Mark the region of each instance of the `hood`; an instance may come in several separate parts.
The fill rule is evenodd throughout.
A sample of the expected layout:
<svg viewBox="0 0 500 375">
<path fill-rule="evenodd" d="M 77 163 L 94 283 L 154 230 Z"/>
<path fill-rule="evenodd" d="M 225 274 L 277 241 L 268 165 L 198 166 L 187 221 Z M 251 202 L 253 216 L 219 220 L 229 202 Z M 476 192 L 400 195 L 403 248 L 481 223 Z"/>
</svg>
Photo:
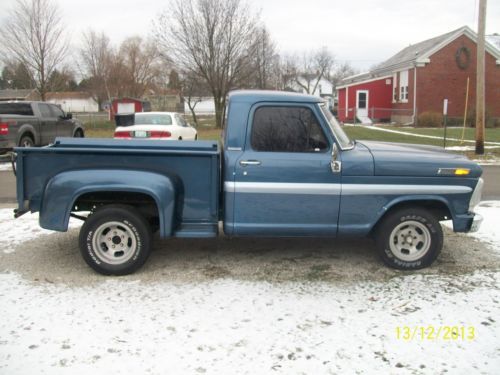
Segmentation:
<svg viewBox="0 0 500 375">
<path fill-rule="evenodd" d="M 447 152 L 442 148 L 435 146 L 408 144 L 372 141 L 358 141 L 369 149 L 374 159 L 375 175 L 388 176 L 419 176 L 433 177 L 437 176 L 439 168 L 466 168 L 472 171 L 467 177 L 480 177 L 482 171 L 478 164 L 471 161 L 465 156 L 458 154 Z"/>
</svg>

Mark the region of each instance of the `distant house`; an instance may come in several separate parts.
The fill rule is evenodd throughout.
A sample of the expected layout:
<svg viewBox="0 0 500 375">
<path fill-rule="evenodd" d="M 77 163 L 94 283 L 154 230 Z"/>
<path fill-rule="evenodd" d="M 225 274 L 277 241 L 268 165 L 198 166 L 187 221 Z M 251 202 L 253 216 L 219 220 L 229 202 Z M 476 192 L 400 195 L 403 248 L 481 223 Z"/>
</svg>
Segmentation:
<svg viewBox="0 0 500 375">
<path fill-rule="evenodd" d="M 426 112 L 442 113 L 444 99 L 448 99 L 448 117 L 464 117 L 467 83 L 469 77 L 468 110 L 470 114 L 475 105 L 476 48 L 477 36 L 469 27 L 465 26 L 456 30 L 407 47 L 368 72 L 348 77 L 338 86 L 338 116 L 341 121 L 351 121 L 355 118 L 368 124 L 374 121 L 391 121 L 401 123 L 417 123 L 419 114 Z M 487 111 L 491 117 L 500 118 L 500 51 L 486 42 L 486 85 L 485 94 Z"/>
<path fill-rule="evenodd" d="M 0 101 L 27 101 L 40 100 L 40 95 L 36 89 L 6 89 L 4 90 L 0 90 Z"/>
<path fill-rule="evenodd" d="M 196 97 L 191 97 L 191 105 L 195 106 L 194 110 L 197 115 L 211 115 L 215 114 L 215 107 L 214 98 L 210 96 L 206 96 L 202 97 L 194 96 Z M 188 104 L 188 98 L 184 96 L 184 113 L 190 115 L 191 111 Z"/>
<path fill-rule="evenodd" d="M 85 92 L 50 92 L 46 94 L 46 101 L 55 104 L 60 105 L 62 109 L 66 112 L 99 112 L 99 108 L 98 104 L 92 97 L 89 93 Z"/>
</svg>

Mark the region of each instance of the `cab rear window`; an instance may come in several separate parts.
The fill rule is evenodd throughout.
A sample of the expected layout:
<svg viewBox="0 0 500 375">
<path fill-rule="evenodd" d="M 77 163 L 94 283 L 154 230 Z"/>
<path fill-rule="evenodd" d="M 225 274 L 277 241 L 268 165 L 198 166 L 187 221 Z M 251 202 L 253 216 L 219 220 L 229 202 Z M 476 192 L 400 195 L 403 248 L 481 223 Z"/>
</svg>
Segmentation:
<svg viewBox="0 0 500 375">
<path fill-rule="evenodd" d="M 0 114 L 4 114 L 19 115 L 33 116 L 34 114 L 30 103 L 0 103 Z"/>
</svg>

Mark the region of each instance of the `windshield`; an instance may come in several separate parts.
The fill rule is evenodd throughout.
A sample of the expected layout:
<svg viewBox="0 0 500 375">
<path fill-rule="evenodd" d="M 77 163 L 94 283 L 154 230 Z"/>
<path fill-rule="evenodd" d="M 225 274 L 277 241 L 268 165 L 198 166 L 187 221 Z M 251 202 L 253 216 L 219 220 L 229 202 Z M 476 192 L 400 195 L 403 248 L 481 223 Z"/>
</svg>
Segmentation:
<svg viewBox="0 0 500 375">
<path fill-rule="evenodd" d="M 172 118 L 170 115 L 160 114 L 140 113 L 136 113 L 135 115 L 135 119 L 134 124 L 139 125 L 172 125 Z"/>
<path fill-rule="evenodd" d="M 327 107 L 325 103 L 320 103 L 319 106 L 326 119 L 335 137 L 339 143 L 342 149 L 349 148 L 353 146 L 353 142 L 349 138 L 342 129 L 340 125 L 331 112 Z"/>
</svg>

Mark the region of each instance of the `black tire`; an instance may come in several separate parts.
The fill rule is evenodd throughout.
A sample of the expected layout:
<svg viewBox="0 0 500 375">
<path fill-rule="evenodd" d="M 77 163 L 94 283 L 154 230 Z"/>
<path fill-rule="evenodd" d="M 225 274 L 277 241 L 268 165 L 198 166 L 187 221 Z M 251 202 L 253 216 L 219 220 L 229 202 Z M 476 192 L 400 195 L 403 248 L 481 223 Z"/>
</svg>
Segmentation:
<svg viewBox="0 0 500 375">
<path fill-rule="evenodd" d="M 198 137 L 196 133 L 194 140 L 196 140 L 194 141 L 198 140 Z"/>
<path fill-rule="evenodd" d="M 152 242 L 152 234 L 149 224 L 139 211 L 130 206 L 122 205 L 106 205 L 99 209 L 87 219 L 80 230 L 79 243 L 81 253 L 86 263 L 96 271 L 104 275 L 125 275 L 133 273 L 145 263 L 150 254 Z"/>
<path fill-rule="evenodd" d="M 34 146 L 34 142 L 33 138 L 29 135 L 23 135 L 20 140 L 19 143 L 19 147 L 32 147 Z"/>
<path fill-rule="evenodd" d="M 84 138 L 84 134 L 82 130 L 81 129 L 77 129 L 74 134 L 74 137 L 77 138 Z"/>
<path fill-rule="evenodd" d="M 414 270 L 424 268 L 432 264 L 439 254 L 443 246 L 443 233 L 440 223 L 432 213 L 424 209 L 418 208 L 406 208 L 390 212 L 376 228 L 375 239 L 378 252 L 385 264 L 393 268 L 404 270 Z"/>
</svg>

